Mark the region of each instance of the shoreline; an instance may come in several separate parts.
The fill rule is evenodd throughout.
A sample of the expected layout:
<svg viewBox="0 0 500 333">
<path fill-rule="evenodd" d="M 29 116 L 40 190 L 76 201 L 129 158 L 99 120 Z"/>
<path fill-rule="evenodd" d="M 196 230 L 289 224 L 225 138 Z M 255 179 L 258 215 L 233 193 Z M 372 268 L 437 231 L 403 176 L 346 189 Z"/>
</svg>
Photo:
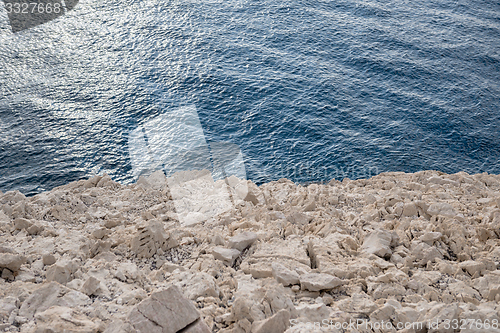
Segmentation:
<svg viewBox="0 0 500 333">
<path fill-rule="evenodd" d="M 388 172 L 366 179 L 299 184 L 283 179 L 259 185 L 233 177 L 213 183 L 205 172 L 187 172 L 167 179 L 162 173 L 140 178 L 136 184 L 120 185 L 104 175 L 74 182 L 30 197 L 15 191 L 0 193 L 0 331 L 39 332 L 50 328 L 54 332 L 151 332 L 167 330 L 190 332 L 259 333 L 339 332 L 357 322 L 366 326 L 354 328 L 361 332 L 387 331 L 416 332 L 420 330 L 451 332 L 450 324 L 466 320 L 475 325 L 490 323 L 489 333 L 500 331 L 500 176 L 485 173 L 472 175 L 462 172 L 450 174 L 430 170 L 414 173 Z M 397 323 L 421 323 L 422 327 L 398 327 Z"/>
</svg>

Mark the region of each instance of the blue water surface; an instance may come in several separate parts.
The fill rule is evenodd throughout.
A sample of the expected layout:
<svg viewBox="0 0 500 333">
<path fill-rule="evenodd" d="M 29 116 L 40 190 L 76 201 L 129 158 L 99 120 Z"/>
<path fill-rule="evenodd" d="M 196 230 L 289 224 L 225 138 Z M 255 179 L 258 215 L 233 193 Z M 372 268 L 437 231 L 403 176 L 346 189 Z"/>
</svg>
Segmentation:
<svg viewBox="0 0 500 333">
<path fill-rule="evenodd" d="M 66 15 L 40 26 L 15 34 L 11 32 L 4 9 L 0 7 L 0 177 L 0 191 L 19 189 L 26 194 L 34 194 L 94 174 L 106 172 L 115 180 L 126 184 L 133 181 L 127 144 L 129 133 L 147 120 L 184 105 L 195 105 L 207 140 L 230 142 L 239 146 L 244 155 L 248 178 L 259 184 L 284 177 L 300 182 L 364 178 L 386 171 L 414 172 L 429 169 L 452 173 L 460 171 L 500 173 L 500 2 L 491 0 L 428 0 L 414 1 L 340 0 L 332 1 L 270 0 L 234 1 L 204 0 L 83 0 Z"/>
</svg>

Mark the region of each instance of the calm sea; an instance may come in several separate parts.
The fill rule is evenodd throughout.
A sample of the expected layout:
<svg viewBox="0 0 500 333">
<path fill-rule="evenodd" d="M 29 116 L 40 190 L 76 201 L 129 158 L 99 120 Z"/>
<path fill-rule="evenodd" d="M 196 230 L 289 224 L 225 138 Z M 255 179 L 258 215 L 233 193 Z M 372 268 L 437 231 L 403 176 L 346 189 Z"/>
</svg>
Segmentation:
<svg viewBox="0 0 500 333">
<path fill-rule="evenodd" d="M 33 194 L 94 174 L 106 172 L 115 180 L 124 183 L 132 182 L 134 177 L 129 145 L 130 133 L 147 123 L 186 106 L 194 106 L 206 141 L 228 142 L 240 148 L 248 179 L 261 183 L 285 177 L 300 182 L 363 178 L 387 171 L 413 172 L 428 169 L 453 173 L 458 171 L 500 173 L 500 3 L 496 0 L 460 0 L 382 1 L 370 0 L 300 1 L 254 0 L 250 1 L 176 0 L 84 0 L 65 15 L 43 25 L 13 34 L 2 1 L 0 5 L 0 191 L 17 189 L 26 194 Z"/>
</svg>

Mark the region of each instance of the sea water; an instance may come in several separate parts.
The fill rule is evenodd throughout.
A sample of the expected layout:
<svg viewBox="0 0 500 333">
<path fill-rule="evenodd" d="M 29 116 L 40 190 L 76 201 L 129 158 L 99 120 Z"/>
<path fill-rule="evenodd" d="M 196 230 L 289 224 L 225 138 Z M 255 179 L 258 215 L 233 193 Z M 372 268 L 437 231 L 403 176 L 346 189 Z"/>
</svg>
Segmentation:
<svg viewBox="0 0 500 333">
<path fill-rule="evenodd" d="M 26 194 L 34 194 L 71 181 L 106 172 L 115 180 L 124 183 L 134 182 L 140 173 L 133 163 L 159 156 L 167 159 L 159 163 L 166 173 L 187 164 L 175 164 L 179 155 L 169 154 L 176 149 L 188 151 L 195 141 L 201 143 L 198 155 L 213 168 L 218 152 L 233 151 L 237 165 L 233 168 L 258 184 L 284 177 L 301 182 L 364 178 L 386 171 L 412 172 L 429 169 L 452 173 L 460 171 L 500 173 L 500 5 L 499 1 L 397 0 L 279 1 L 271 0 L 237 1 L 83 0 L 64 15 L 38 26 L 13 34 L 4 6 L 0 1 L 0 191 L 17 189 Z M 198 122 L 190 140 L 180 140 L 187 127 L 168 118 L 187 108 L 194 108 Z M 146 144 L 147 150 L 156 149 L 159 154 L 140 153 L 132 143 L 140 129 L 145 141 L 154 129 L 166 146 Z"/>
</svg>

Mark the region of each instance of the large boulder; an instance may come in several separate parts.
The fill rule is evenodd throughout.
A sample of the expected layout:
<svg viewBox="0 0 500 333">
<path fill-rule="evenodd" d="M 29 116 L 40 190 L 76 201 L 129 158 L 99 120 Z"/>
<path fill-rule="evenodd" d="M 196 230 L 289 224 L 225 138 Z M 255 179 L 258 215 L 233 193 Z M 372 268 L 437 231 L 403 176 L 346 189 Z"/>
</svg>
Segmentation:
<svg viewBox="0 0 500 333">
<path fill-rule="evenodd" d="M 36 313 L 45 311 L 46 310 L 53 306 L 57 306 L 70 307 L 75 304 L 76 295 L 84 297 L 86 296 L 81 293 L 77 292 L 63 286 L 56 282 L 50 282 L 37 289 L 24 301 L 19 311 L 20 316 L 32 319 Z"/>
<path fill-rule="evenodd" d="M 200 317 L 200 315 L 191 301 L 185 298 L 178 287 L 173 285 L 162 291 L 156 292 L 133 308 L 127 318 L 127 320 L 137 333 L 176 333 L 180 331 L 185 332 L 191 332 L 210 333 L 209 329 Z"/>
<path fill-rule="evenodd" d="M 298 269 L 309 272 L 311 268 L 309 256 L 307 254 L 306 249 L 300 238 L 293 238 L 291 237 L 285 240 L 279 239 L 274 239 L 270 242 L 259 242 L 255 247 L 255 251 L 241 263 L 241 270 L 246 274 L 250 274 L 255 278 L 265 278 L 273 276 L 272 267 L 272 263 L 278 263 L 290 270 L 294 270 Z"/>
</svg>

